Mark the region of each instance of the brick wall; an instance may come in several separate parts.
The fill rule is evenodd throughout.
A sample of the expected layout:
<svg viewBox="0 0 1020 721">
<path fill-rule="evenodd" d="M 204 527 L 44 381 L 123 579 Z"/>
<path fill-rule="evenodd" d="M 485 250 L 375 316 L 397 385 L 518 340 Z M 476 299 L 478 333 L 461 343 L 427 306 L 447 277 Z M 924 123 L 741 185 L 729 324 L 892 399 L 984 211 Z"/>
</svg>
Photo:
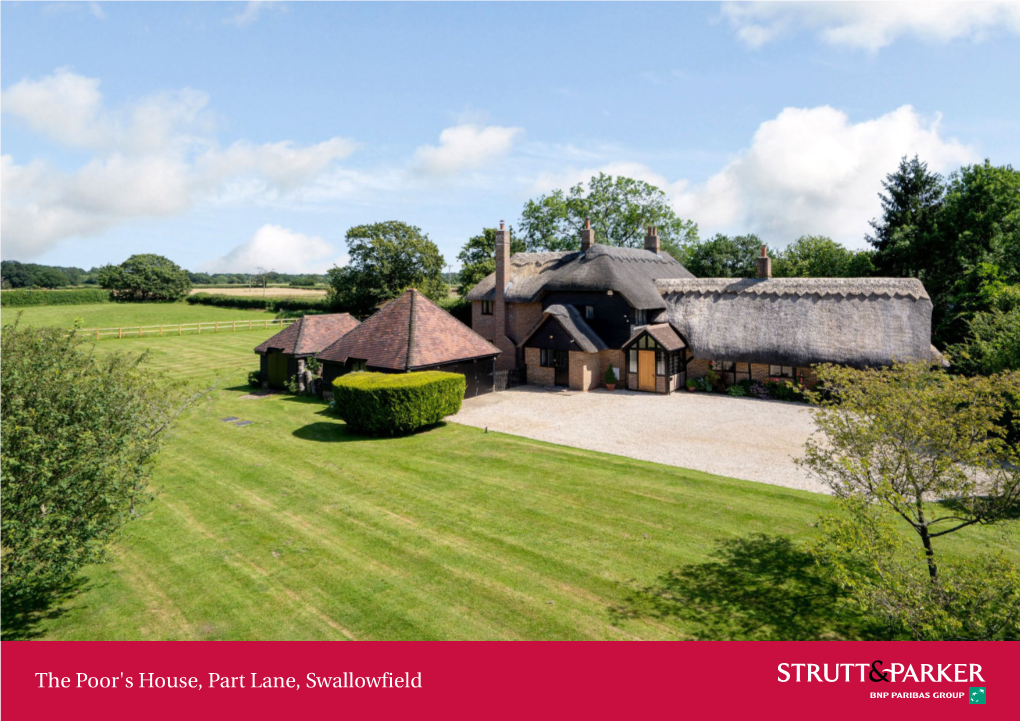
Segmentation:
<svg viewBox="0 0 1020 721">
<path fill-rule="evenodd" d="M 624 352 L 620 350 L 607 350 L 599 353 L 599 357 L 600 367 L 595 387 L 605 387 L 604 383 L 606 370 L 610 367 L 615 367 L 618 379 L 616 387 L 621 388 L 627 387 L 627 379 L 626 356 Z"/>
<path fill-rule="evenodd" d="M 496 370 L 505 370 L 517 367 L 517 344 L 523 339 L 526 333 L 532 329 L 542 315 L 541 303 L 506 303 L 507 327 L 508 339 L 503 334 L 496 315 L 485 315 L 481 313 L 482 301 L 473 301 L 472 306 L 472 329 L 501 350 L 501 354 L 497 357 Z"/>
<path fill-rule="evenodd" d="M 571 390 L 578 390 L 586 392 L 602 384 L 598 376 L 601 365 L 599 354 L 595 353 L 587 353 L 579 351 L 569 351 L 569 386 Z"/>
<path fill-rule="evenodd" d="M 709 360 L 703 359 L 692 359 L 688 361 L 687 368 L 687 379 L 693 379 L 703 377 L 707 375 L 709 370 Z"/>
<path fill-rule="evenodd" d="M 540 362 L 540 350 L 535 348 L 525 348 L 525 359 L 528 369 L 528 383 L 532 385 L 545 386 L 553 386 L 555 381 L 554 369 L 550 367 L 541 367 Z"/>
</svg>

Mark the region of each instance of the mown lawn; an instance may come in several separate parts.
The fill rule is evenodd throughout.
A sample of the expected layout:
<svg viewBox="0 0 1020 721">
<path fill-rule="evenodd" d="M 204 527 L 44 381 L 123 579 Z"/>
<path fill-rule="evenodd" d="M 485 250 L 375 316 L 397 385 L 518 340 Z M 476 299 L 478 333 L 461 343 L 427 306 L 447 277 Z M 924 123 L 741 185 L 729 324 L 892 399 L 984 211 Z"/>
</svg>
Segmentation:
<svg viewBox="0 0 1020 721">
<path fill-rule="evenodd" d="M 109 342 L 103 349 L 154 347 L 153 365 L 218 387 L 188 413 L 161 457 L 156 474 L 157 497 L 140 520 L 127 525 L 109 564 L 89 568 L 77 593 L 30 625 L 4 631 L 5 635 L 51 639 L 376 639 L 499 639 L 866 638 L 875 633 L 818 575 L 802 547 L 815 536 L 814 520 L 831 505 L 827 497 L 553 445 L 449 424 L 410 437 L 381 440 L 353 436 L 317 402 L 283 396 L 242 400 L 244 371 L 255 364 L 251 350 L 263 333 L 241 333 L 216 336 Z M 940 546 L 951 554 L 968 554 L 999 546 L 1017 554 L 1020 536 L 1013 530 L 968 529 Z M 240 428 L 220 420 L 231 416 L 254 423 Z"/>
<path fill-rule="evenodd" d="M 22 324 L 36 326 L 44 325 L 70 327 L 80 318 L 86 328 L 101 328 L 217 321 L 223 321 L 273 318 L 274 314 L 258 310 L 245 310 L 188 304 L 184 302 L 170 303 L 107 303 L 76 305 L 33 306 L 24 308 L 4 307 L 0 313 L 2 323 L 13 323 L 20 312 Z"/>
</svg>

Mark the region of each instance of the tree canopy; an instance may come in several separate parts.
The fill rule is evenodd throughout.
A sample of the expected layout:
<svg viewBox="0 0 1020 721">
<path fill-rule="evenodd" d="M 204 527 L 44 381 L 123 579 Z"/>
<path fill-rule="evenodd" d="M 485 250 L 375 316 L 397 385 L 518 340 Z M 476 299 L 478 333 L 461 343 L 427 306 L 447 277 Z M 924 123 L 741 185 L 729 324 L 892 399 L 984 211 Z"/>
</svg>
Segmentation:
<svg viewBox="0 0 1020 721">
<path fill-rule="evenodd" d="M 696 278 L 746 278 L 755 277 L 757 273 L 757 260 L 763 243 L 759 237 L 753 234 L 733 236 L 717 234 L 704 241 L 696 240 L 686 245 L 677 260 L 683 264 Z"/>
<path fill-rule="evenodd" d="M 398 296 L 406 289 L 414 287 L 434 301 L 444 299 L 449 291 L 442 278 L 445 261 L 438 248 L 420 228 L 396 220 L 353 227 L 345 234 L 350 261 L 344 268 L 334 267 L 328 272 L 331 306 L 344 309 L 360 317 L 367 317 L 381 304 Z"/>
<path fill-rule="evenodd" d="M 458 291 L 461 296 L 465 295 L 481 280 L 495 271 L 495 256 L 496 228 L 484 228 L 481 234 L 471 237 L 465 244 L 457 257 L 461 264 L 459 279 Z M 514 236 L 512 226 L 509 230 L 511 237 L 511 254 L 527 251 L 525 243 Z"/>
<path fill-rule="evenodd" d="M 659 231 L 662 249 L 678 259 L 684 245 L 697 238 L 697 225 L 692 221 L 679 218 L 662 190 L 644 181 L 599 173 L 586 186 L 580 183 L 566 191 L 558 189 L 527 202 L 523 210 L 520 225 L 521 237 L 528 252 L 575 250 L 580 249 L 580 233 L 588 218 L 596 235 L 596 242 L 619 247 L 643 247 L 647 226 L 656 226 Z"/>
<path fill-rule="evenodd" d="M 872 261 L 873 253 L 866 251 L 854 251 L 827 237 L 807 235 L 801 237 L 776 254 L 773 263 L 773 276 L 778 277 L 865 277 L 873 275 L 875 271 Z"/>
<path fill-rule="evenodd" d="M 172 423 L 190 399 L 180 383 L 146 368 L 145 357 L 118 353 L 94 355 L 92 344 L 71 329 L 19 327 L 17 323 L 2 328 L 3 385 L 0 410 L 3 453 L 0 459 L 2 517 L 2 585 L 4 597 L 47 589 L 70 578 L 85 564 L 102 560 L 109 538 L 152 496 L 148 484 L 152 464 Z"/>
<path fill-rule="evenodd" d="M 119 265 L 106 265 L 99 269 L 98 276 L 100 287 L 111 291 L 118 300 L 141 301 L 177 301 L 189 294 L 192 286 L 188 273 L 166 257 L 153 254 L 139 254 L 132 256 Z"/>
</svg>

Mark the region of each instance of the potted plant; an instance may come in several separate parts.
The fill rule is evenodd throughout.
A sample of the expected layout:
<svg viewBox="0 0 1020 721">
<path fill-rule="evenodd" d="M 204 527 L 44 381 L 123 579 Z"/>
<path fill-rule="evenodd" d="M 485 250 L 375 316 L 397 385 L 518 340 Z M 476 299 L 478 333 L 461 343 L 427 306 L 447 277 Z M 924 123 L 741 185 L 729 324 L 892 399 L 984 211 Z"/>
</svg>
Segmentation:
<svg viewBox="0 0 1020 721">
<path fill-rule="evenodd" d="M 691 379 L 686 381 L 686 390 L 692 393 L 697 390 L 697 385 L 694 379 Z"/>
<path fill-rule="evenodd" d="M 604 377 L 605 386 L 608 391 L 614 391 L 618 380 L 612 365 L 606 369 Z"/>
</svg>

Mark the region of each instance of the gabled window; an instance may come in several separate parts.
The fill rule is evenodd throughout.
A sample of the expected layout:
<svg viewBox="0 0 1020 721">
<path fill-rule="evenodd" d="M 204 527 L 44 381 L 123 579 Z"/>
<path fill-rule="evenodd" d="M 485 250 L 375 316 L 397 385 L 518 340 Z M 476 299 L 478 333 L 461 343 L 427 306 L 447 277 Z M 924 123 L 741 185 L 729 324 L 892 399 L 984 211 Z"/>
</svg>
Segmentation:
<svg viewBox="0 0 1020 721">
<path fill-rule="evenodd" d="M 481 301 L 481 315 L 493 315 L 493 309 L 494 301 Z"/>
</svg>

